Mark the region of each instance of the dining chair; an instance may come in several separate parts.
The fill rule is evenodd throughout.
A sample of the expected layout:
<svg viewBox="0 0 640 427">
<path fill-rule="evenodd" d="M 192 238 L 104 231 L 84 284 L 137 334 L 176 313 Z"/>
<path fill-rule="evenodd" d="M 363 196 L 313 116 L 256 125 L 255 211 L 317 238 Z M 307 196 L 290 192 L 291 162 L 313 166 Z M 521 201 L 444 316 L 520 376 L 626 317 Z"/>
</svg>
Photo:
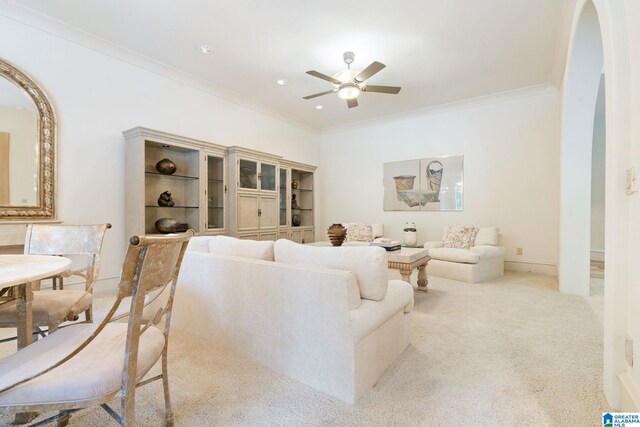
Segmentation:
<svg viewBox="0 0 640 427">
<path fill-rule="evenodd" d="M 100 324 L 76 324 L 61 329 L 0 361 L 0 413 L 15 413 L 57 411 L 55 415 L 31 425 L 36 426 L 56 421 L 61 425 L 66 425 L 72 413 L 97 403 L 122 426 L 135 426 L 135 396 L 137 387 L 162 379 L 165 405 L 165 426 L 173 426 L 173 418 L 170 400 L 167 366 L 167 354 L 171 315 L 177 280 L 183 257 L 189 240 L 195 234 L 192 229 L 185 233 L 163 236 L 132 236 L 124 260 L 116 301 Z M 143 376 L 162 358 L 160 374 L 143 380 Z M 119 315 L 115 314 L 125 299 L 131 297 L 129 312 Z M 120 413 L 107 404 L 115 398 L 120 398 Z M 127 323 L 119 322 L 126 318 Z"/>
<path fill-rule="evenodd" d="M 27 226 L 24 249 L 24 253 L 28 255 L 51 255 L 68 256 L 75 259 L 71 269 L 52 277 L 53 283 L 53 290 L 40 290 L 39 282 L 34 287 L 32 307 L 33 319 L 33 324 L 39 333 L 44 334 L 39 328 L 44 326 L 48 327 L 48 333 L 55 332 L 62 322 L 78 320 L 80 314 L 84 313 L 86 322 L 91 323 L 93 319 L 93 288 L 99 273 L 101 251 L 104 237 L 106 230 L 112 228 L 110 223 L 94 225 L 65 225 L 31 224 Z M 18 319 L 16 305 L 5 308 L 0 308 L 0 327 L 16 327 Z M 71 290 L 63 288 L 63 279 L 71 276 L 77 276 L 84 279 L 84 290 Z M 11 337 L 0 342 L 9 341 Z"/>
</svg>

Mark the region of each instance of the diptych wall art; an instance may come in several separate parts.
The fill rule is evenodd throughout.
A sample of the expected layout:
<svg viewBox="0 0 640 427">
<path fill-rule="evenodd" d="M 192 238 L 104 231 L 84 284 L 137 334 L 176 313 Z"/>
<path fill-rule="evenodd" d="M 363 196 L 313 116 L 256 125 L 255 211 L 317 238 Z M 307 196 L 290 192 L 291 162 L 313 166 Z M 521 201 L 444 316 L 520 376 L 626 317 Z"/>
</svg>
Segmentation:
<svg viewBox="0 0 640 427">
<path fill-rule="evenodd" d="M 438 157 L 404 161 L 384 163 L 384 211 L 463 211 L 463 156 L 454 156 Z"/>
</svg>

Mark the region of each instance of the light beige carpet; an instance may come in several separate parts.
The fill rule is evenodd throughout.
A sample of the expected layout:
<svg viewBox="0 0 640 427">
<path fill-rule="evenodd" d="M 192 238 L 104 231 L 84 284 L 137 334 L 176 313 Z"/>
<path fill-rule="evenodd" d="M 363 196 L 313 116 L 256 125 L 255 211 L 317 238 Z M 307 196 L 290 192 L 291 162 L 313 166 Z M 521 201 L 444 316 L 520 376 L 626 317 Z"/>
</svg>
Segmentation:
<svg viewBox="0 0 640 427">
<path fill-rule="evenodd" d="M 599 425 L 602 410 L 609 410 L 602 391 L 602 295 L 586 298 L 558 294 L 556 279 L 524 273 L 508 273 L 502 280 L 484 284 L 468 284 L 430 277 L 429 294 L 416 293 L 412 344 L 372 389 L 356 405 L 350 406 L 263 367 L 246 361 L 212 343 L 195 342 L 184 336 L 171 336 L 170 365 L 173 405 L 178 426 L 434 426 L 447 425 L 582 426 Z M 139 426 L 161 426 L 164 414 L 161 385 L 156 383 L 138 389 L 137 416 Z M 102 426 L 115 424 L 105 412 L 97 407 L 75 414 L 70 425 Z M 16 349 L 14 343 L 0 345 L 0 357 Z M 10 418 L 0 415 L 0 424 L 7 424 Z"/>
</svg>

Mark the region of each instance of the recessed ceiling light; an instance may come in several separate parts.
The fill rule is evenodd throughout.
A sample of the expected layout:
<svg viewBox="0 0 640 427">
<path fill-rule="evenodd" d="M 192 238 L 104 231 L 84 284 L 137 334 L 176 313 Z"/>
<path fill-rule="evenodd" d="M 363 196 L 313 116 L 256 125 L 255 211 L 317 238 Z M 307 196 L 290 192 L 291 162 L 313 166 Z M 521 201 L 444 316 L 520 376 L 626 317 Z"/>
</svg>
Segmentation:
<svg viewBox="0 0 640 427">
<path fill-rule="evenodd" d="M 276 81 L 277 84 L 281 86 L 287 85 L 288 84 L 288 80 L 284 79 L 280 79 Z"/>
<path fill-rule="evenodd" d="M 199 51 L 204 54 L 209 54 L 213 52 L 213 48 L 209 45 L 205 44 L 201 44 L 203 45 L 198 46 Z"/>
<path fill-rule="evenodd" d="M 316 108 L 318 110 L 324 109 L 323 108 L 323 106 L 321 105 L 316 105 L 315 109 Z"/>
</svg>

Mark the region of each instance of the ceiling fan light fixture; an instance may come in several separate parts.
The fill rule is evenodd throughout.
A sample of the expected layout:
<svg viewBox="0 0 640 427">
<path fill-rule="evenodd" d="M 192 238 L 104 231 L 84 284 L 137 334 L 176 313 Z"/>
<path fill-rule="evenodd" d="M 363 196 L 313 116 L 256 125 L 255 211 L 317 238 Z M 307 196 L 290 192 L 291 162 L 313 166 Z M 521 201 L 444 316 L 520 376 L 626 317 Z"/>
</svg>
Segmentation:
<svg viewBox="0 0 640 427">
<path fill-rule="evenodd" d="M 356 98 L 360 95 L 361 91 L 360 87 L 358 85 L 351 83 L 344 83 L 338 91 L 338 96 L 343 99 L 352 99 Z"/>
</svg>

